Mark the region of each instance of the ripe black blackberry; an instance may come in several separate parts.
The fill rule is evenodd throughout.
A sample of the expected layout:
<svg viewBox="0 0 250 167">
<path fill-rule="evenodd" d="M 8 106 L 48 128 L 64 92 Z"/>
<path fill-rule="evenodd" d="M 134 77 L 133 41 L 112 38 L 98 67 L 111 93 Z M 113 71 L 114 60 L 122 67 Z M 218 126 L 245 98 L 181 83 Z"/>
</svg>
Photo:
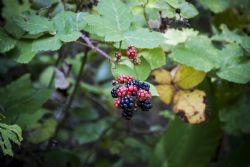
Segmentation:
<svg viewBox="0 0 250 167">
<path fill-rule="evenodd" d="M 117 98 L 118 97 L 117 90 L 119 89 L 119 85 L 118 87 L 114 87 L 111 91 L 111 94 L 113 98 Z"/>
<path fill-rule="evenodd" d="M 149 91 L 150 87 L 150 85 L 144 82 L 140 81 L 139 80 L 138 88 L 148 91 Z"/>
<path fill-rule="evenodd" d="M 143 101 L 138 101 L 137 104 L 141 109 L 143 111 L 148 111 L 152 108 L 152 104 L 150 99 L 147 99 Z"/>
<path fill-rule="evenodd" d="M 123 96 L 125 97 L 121 98 L 119 105 L 120 108 L 127 110 L 133 110 L 135 106 L 135 99 L 134 101 L 133 97 L 129 96 Z"/>
<path fill-rule="evenodd" d="M 121 114 L 122 116 L 123 117 L 128 120 L 131 120 L 133 116 L 133 110 L 130 110 L 124 109 Z"/>
<path fill-rule="evenodd" d="M 178 15 L 179 14 L 181 13 L 181 9 L 180 8 L 176 8 L 175 11 Z"/>
<path fill-rule="evenodd" d="M 139 88 L 139 81 L 137 80 L 134 80 L 127 82 L 127 86 L 137 86 L 135 87 Z"/>
</svg>

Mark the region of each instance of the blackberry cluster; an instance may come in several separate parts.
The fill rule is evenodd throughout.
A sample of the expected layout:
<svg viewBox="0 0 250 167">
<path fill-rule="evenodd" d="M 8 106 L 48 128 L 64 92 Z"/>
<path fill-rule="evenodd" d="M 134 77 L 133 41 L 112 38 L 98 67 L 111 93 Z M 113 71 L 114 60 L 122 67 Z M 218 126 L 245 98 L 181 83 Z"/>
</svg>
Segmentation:
<svg viewBox="0 0 250 167">
<path fill-rule="evenodd" d="M 115 86 L 111 91 L 111 94 L 114 99 L 114 104 L 115 108 L 118 108 L 122 110 L 121 114 L 123 118 L 127 119 L 128 120 L 132 119 L 134 111 L 138 111 L 137 110 L 139 107 L 141 111 L 149 111 L 152 107 L 151 98 L 150 85 L 144 82 L 136 80 L 131 76 L 122 75 L 112 81 L 112 85 Z"/>
</svg>

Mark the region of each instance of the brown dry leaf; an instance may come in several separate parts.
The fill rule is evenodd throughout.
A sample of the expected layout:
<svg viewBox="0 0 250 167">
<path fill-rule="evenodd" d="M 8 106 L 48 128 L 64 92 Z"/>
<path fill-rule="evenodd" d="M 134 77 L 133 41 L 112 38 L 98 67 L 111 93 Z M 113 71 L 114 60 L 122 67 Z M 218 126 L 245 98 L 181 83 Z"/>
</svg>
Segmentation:
<svg viewBox="0 0 250 167">
<path fill-rule="evenodd" d="M 206 75 L 206 73 L 202 71 L 195 70 L 194 68 L 183 65 L 182 65 L 177 69 L 176 74 L 174 78 L 174 83 L 179 87 L 183 89 L 189 89 L 194 87 L 201 83 L 204 79 Z"/>
<path fill-rule="evenodd" d="M 169 104 L 171 103 L 173 95 L 174 95 L 175 88 L 171 85 L 166 84 L 164 85 L 160 85 L 156 86 L 157 91 L 159 94 L 160 98 L 164 103 Z"/>
<path fill-rule="evenodd" d="M 152 73 L 153 77 L 154 77 L 156 82 L 160 84 L 171 84 L 172 78 L 170 72 L 164 69 L 156 69 L 158 70 L 154 70 Z"/>
<path fill-rule="evenodd" d="M 185 121 L 191 124 L 197 124 L 206 120 L 206 112 L 205 114 L 206 107 L 206 103 L 204 102 L 206 94 L 203 91 L 199 90 L 196 90 L 192 91 L 178 91 L 175 95 L 173 101 L 173 110 L 179 117 Z"/>
</svg>

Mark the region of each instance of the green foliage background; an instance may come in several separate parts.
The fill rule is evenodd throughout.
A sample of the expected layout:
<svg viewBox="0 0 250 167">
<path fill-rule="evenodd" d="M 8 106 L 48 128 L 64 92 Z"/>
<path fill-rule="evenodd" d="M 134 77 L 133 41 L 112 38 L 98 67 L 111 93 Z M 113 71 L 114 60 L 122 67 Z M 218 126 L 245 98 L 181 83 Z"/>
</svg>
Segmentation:
<svg viewBox="0 0 250 167">
<path fill-rule="evenodd" d="M 169 167 L 246 167 L 250 165 L 250 142 L 249 138 L 250 128 L 250 91 L 249 87 L 250 75 L 250 0 L 244 0 L 139 0 L 102 0 L 96 5 L 93 0 L 1 0 L 0 35 L 0 166 L 51 167 L 81 167 L 85 166 L 108 167 L 136 166 Z M 154 79 L 150 75 L 153 70 L 160 68 L 170 70 L 179 65 L 184 65 L 206 73 L 206 79 L 197 87 L 206 92 L 208 101 L 207 105 L 208 121 L 193 125 L 184 122 L 171 112 L 171 106 L 160 102 L 154 83 Z M 153 96 L 153 109 L 149 112 L 137 112 L 131 121 L 127 121 L 120 118 L 120 111 L 114 109 L 112 98 L 110 94 L 112 78 L 122 74 L 128 74 L 151 83 L 151 89 Z M 114 53 L 119 50 L 124 54 L 129 43 L 139 49 L 140 65 L 135 65 L 123 56 L 121 63 L 114 62 Z M 183 22 L 176 25 L 168 21 L 165 32 L 160 32 L 161 18 L 174 19 L 178 21 L 185 19 L 189 20 L 189 26 L 185 26 Z M 180 15 L 175 12 L 176 8 L 181 10 Z M 194 87 L 198 84 L 190 78 Z"/>
</svg>

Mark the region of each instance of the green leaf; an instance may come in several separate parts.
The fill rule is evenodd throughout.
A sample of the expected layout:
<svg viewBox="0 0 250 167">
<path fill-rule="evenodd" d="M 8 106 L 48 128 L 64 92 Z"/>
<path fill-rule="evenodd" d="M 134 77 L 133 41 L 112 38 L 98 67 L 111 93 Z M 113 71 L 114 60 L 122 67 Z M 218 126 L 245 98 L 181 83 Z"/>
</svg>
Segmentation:
<svg viewBox="0 0 250 167">
<path fill-rule="evenodd" d="M 232 149 L 232 152 L 228 155 L 227 155 L 216 162 L 208 166 L 210 167 L 241 167 L 245 167 L 249 166 L 250 162 L 249 156 L 250 152 L 250 144 L 249 142 L 245 142 L 247 143 L 242 144 L 237 148 L 236 149 Z"/>
<path fill-rule="evenodd" d="M 0 53 L 3 53 L 8 51 L 14 48 L 16 43 L 16 40 L 15 40 L 7 35 L 1 28 L 0 30 Z"/>
<path fill-rule="evenodd" d="M 86 20 L 88 25 L 91 27 L 88 30 L 89 32 L 97 34 L 97 35 L 105 38 L 105 41 L 119 41 L 123 40 L 123 36 L 122 34 L 129 29 L 133 16 L 130 10 L 127 5 L 126 5 L 119 0 L 104 0 L 106 1 L 102 1 L 98 4 L 97 9 L 99 13 L 102 16 L 91 15 L 87 16 Z"/>
<path fill-rule="evenodd" d="M 246 134 L 250 133 L 250 127 L 249 123 L 250 119 L 249 110 L 250 105 L 249 104 L 249 100 L 247 99 L 248 98 L 244 96 L 238 100 L 235 104 L 228 106 L 222 109 L 219 113 L 220 120 L 224 123 L 224 128 L 227 133 L 235 135 Z"/>
<path fill-rule="evenodd" d="M 11 55 L 15 56 L 15 61 L 17 61 L 19 63 L 29 63 L 33 58 L 36 54 L 36 53 L 32 51 L 32 43 L 31 41 L 19 40 L 17 43 L 16 48 L 10 52 L 10 56 Z"/>
<path fill-rule="evenodd" d="M 159 45 L 163 43 L 164 39 L 163 35 L 161 33 L 157 32 L 150 32 L 149 30 L 145 29 L 138 29 L 134 31 L 129 31 L 124 34 L 125 41 L 130 44 L 133 45 L 138 48 L 155 48 L 159 46 Z"/>
<path fill-rule="evenodd" d="M 190 18 L 194 17 L 198 15 L 198 12 L 196 8 L 192 4 L 187 2 L 182 2 L 184 3 L 181 3 L 179 7 L 181 10 L 181 15 L 186 18 Z"/>
<path fill-rule="evenodd" d="M 94 33 L 99 36 L 104 37 L 104 40 L 107 41 L 120 41 L 124 39 L 122 32 L 117 29 L 114 25 L 107 20 L 104 19 L 98 16 L 90 15 L 86 17 L 87 24 L 90 26 L 89 29 L 86 30 L 90 32 L 90 33 Z"/>
<path fill-rule="evenodd" d="M 58 36 L 55 36 L 51 37 L 46 37 L 38 39 L 33 41 L 32 46 L 32 50 L 33 52 L 46 51 L 55 51 L 59 49 L 62 45 L 62 43 L 59 38 Z"/>
<path fill-rule="evenodd" d="M 206 75 L 206 73 L 201 71 L 196 70 L 191 67 L 185 66 L 186 65 L 181 65 L 178 69 L 174 78 L 174 83 L 179 87 L 183 89 L 189 89 L 194 87 L 201 83 L 204 79 Z"/>
<path fill-rule="evenodd" d="M 131 20 L 133 17 L 130 10 L 127 5 L 126 5 L 120 0 L 104 0 L 106 1 L 102 1 L 98 4 L 97 9 L 101 16 L 110 21 L 110 23 L 114 25 L 119 31 L 123 31 L 128 29 L 130 27 L 131 21 Z"/>
<path fill-rule="evenodd" d="M 221 1 L 213 0 L 200 0 L 199 2 L 205 7 L 212 11 L 212 12 L 217 13 L 223 12 L 223 11 L 229 7 L 230 3 L 228 0 L 219 0 Z"/>
<path fill-rule="evenodd" d="M 34 13 L 24 13 L 19 15 L 14 18 L 14 22 L 21 28 L 25 31 L 32 35 L 38 34 L 41 33 L 48 32 L 53 33 L 55 30 L 52 22 L 47 19 L 47 18 L 33 14 Z"/>
<path fill-rule="evenodd" d="M 157 9 L 162 12 L 162 16 L 165 17 L 171 18 L 176 17 L 176 14 L 175 9 L 177 8 L 181 9 L 181 13 L 180 15 L 185 18 L 190 18 L 194 17 L 199 14 L 198 13 L 197 9 L 191 3 L 187 2 L 184 0 L 166 0 L 162 1 L 158 1 L 154 2 L 157 4 L 149 5 L 150 6 L 156 6 L 156 10 Z M 151 3 L 153 3 L 152 1 Z"/>
<path fill-rule="evenodd" d="M 149 76 L 151 72 L 150 64 L 142 57 L 143 58 L 139 58 L 141 59 L 141 63 L 139 65 L 135 65 L 134 68 L 134 70 L 136 75 L 136 79 L 141 80 L 146 80 Z"/>
<path fill-rule="evenodd" d="M 248 60 L 244 60 L 243 53 L 242 49 L 238 46 L 240 45 L 235 44 L 231 43 L 233 44 L 229 44 L 224 47 L 221 52 L 221 56 L 223 56 L 223 58 L 221 63 L 221 67 L 217 74 L 220 78 L 225 79 L 232 82 L 241 83 L 248 83 L 246 82 L 250 81 L 250 74 L 249 76 L 250 70 L 250 61 Z"/>
<path fill-rule="evenodd" d="M 222 31 L 221 33 L 213 36 L 212 39 L 218 41 L 224 41 L 233 43 L 235 42 L 239 44 L 241 43 L 241 37 L 237 34 L 229 30 L 227 26 L 223 24 L 220 27 L 220 28 Z"/>
<path fill-rule="evenodd" d="M 74 150 L 58 149 L 53 149 L 45 153 L 44 160 L 44 165 L 45 163 L 47 167 L 64 167 L 68 166 L 65 164 L 70 164 L 70 166 L 75 167 L 80 167 L 81 165 L 81 161 L 80 156 L 82 156 L 82 154 L 80 154 Z"/>
<path fill-rule="evenodd" d="M 147 61 L 150 65 L 151 69 L 155 69 L 160 67 L 166 64 L 166 57 L 164 51 L 160 48 L 154 48 L 156 49 L 144 50 L 140 52 L 139 51 L 139 55 L 143 56 Z"/>
<path fill-rule="evenodd" d="M 83 125 L 76 127 L 75 132 L 75 137 L 77 141 L 81 144 L 83 144 L 91 142 L 96 140 L 99 139 L 100 136 L 107 127 L 108 126 L 107 122 L 106 122 L 102 120 L 95 123 L 91 123 Z"/>
<path fill-rule="evenodd" d="M 155 86 L 152 84 L 148 82 L 145 83 L 148 83 L 150 86 L 150 91 L 152 96 L 159 96 L 159 94 Z"/>
<path fill-rule="evenodd" d="M 250 53 L 250 38 L 249 36 L 245 36 L 239 35 L 236 33 L 232 31 L 230 31 L 226 25 L 222 24 L 220 27 L 220 29 L 223 31 L 219 34 L 217 34 L 212 37 L 213 40 L 218 41 L 223 41 L 232 43 L 236 43 L 242 46 L 246 51 Z"/>
<path fill-rule="evenodd" d="M 18 125 L 24 130 L 28 130 L 32 129 L 40 123 L 38 123 L 39 119 L 41 119 L 44 114 L 47 113 L 47 110 L 41 109 L 37 110 L 36 112 L 32 113 L 25 113 L 19 114 L 21 115 L 17 118 L 16 122 L 18 122 Z"/>
<path fill-rule="evenodd" d="M 168 29 L 164 35 L 165 41 L 163 42 L 169 45 L 174 45 L 174 46 L 180 43 L 182 43 L 186 41 L 190 36 L 196 36 L 198 35 L 198 31 L 193 30 L 193 29 L 184 28 L 181 30 L 175 29 L 171 28 L 173 29 Z"/>
<path fill-rule="evenodd" d="M 113 76 L 116 77 L 120 75 L 131 75 L 135 77 L 136 79 L 141 80 L 146 80 L 150 74 L 151 70 L 149 63 L 143 58 L 141 58 L 141 64 L 133 66 L 135 67 L 133 68 L 132 68 L 126 65 L 118 64 L 117 64 L 115 69 L 111 69 Z"/>
<path fill-rule="evenodd" d="M 210 39 L 205 36 L 193 36 L 189 38 L 188 39 L 184 44 L 180 44 L 173 48 L 172 53 L 168 56 L 171 58 L 175 61 L 181 64 L 185 64 L 185 65 L 193 67 L 195 69 L 202 71 L 207 72 L 213 69 L 214 68 L 218 68 L 219 66 L 220 61 L 219 50 L 215 48 L 212 44 Z"/>
<path fill-rule="evenodd" d="M 21 4 L 20 1 L 14 0 L 3 0 L 3 3 L 4 7 L 2 11 L 2 15 L 6 20 L 10 20 L 12 17 L 30 9 L 30 7 L 29 0 L 23 0 Z"/>
<path fill-rule="evenodd" d="M 52 20 L 54 24 L 56 31 L 57 34 L 69 34 L 83 30 L 83 29 L 86 25 L 85 18 L 87 15 L 87 14 L 82 12 L 76 13 L 69 11 L 63 11 L 61 12 L 55 16 Z"/>
<path fill-rule="evenodd" d="M 31 142 L 35 144 L 42 142 L 46 140 L 47 140 L 54 135 L 57 123 L 56 120 L 52 119 L 47 119 L 44 123 L 37 127 L 31 134 L 28 139 Z"/>
<path fill-rule="evenodd" d="M 187 124 L 176 118 L 175 120 L 171 121 L 167 130 L 163 135 L 160 140 L 157 144 L 152 157 L 150 161 L 150 165 L 148 166 L 155 167 L 166 167 L 164 166 L 173 167 L 205 167 L 208 163 L 213 155 L 217 147 L 221 134 L 220 128 L 216 120 L 211 120 L 211 119 L 207 122 L 197 125 L 193 125 Z M 193 149 L 197 147 L 199 149 Z"/>
<path fill-rule="evenodd" d="M 70 42 L 75 41 L 81 36 L 81 32 L 73 32 L 69 34 L 59 34 L 58 37 L 61 41 L 66 42 Z"/>
<path fill-rule="evenodd" d="M 18 39 L 20 39 L 25 33 L 25 31 L 24 31 L 19 27 L 17 25 L 14 21 L 15 20 L 12 20 L 8 22 L 4 25 L 4 30 L 14 37 Z"/>
<path fill-rule="evenodd" d="M 132 70 L 134 69 L 129 67 L 129 66 L 121 64 L 117 64 L 114 69 L 113 67 L 111 70 L 114 77 L 117 77 L 121 75 L 130 75 L 136 77 L 137 77 L 137 76 L 134 70 Z"/>
<path fill-rule="evenodd" d="M 12 143 L 14 143 L 18 145 L 20 145 L 22 140 L 22 131 L 20 127 L 16 125 L 8 125 L 0 123 L 0 145 L 2 150 L 4 154 L 4 155 L 8 155 L 13 156 L 12 145 Z"/>
<path fill-rule="evenodd" d="M 33 89 L 29 77 L 29 75 L 24 75 L 24 76 L 13 82 L 5 87 L 0 89 L 0 100 L 1 98 L 0 105 L 3 112 L 3 114 L 7 117 L 2 121 L 6 122 L 10 122 L 17 119 L 18 118 L 20 114 L 27 113 L 33 113 L 37 111 L 41 107 L 43 103 L 47 101 L 51 94 L 51 91 L 47 89 Z"/>
</svg>

